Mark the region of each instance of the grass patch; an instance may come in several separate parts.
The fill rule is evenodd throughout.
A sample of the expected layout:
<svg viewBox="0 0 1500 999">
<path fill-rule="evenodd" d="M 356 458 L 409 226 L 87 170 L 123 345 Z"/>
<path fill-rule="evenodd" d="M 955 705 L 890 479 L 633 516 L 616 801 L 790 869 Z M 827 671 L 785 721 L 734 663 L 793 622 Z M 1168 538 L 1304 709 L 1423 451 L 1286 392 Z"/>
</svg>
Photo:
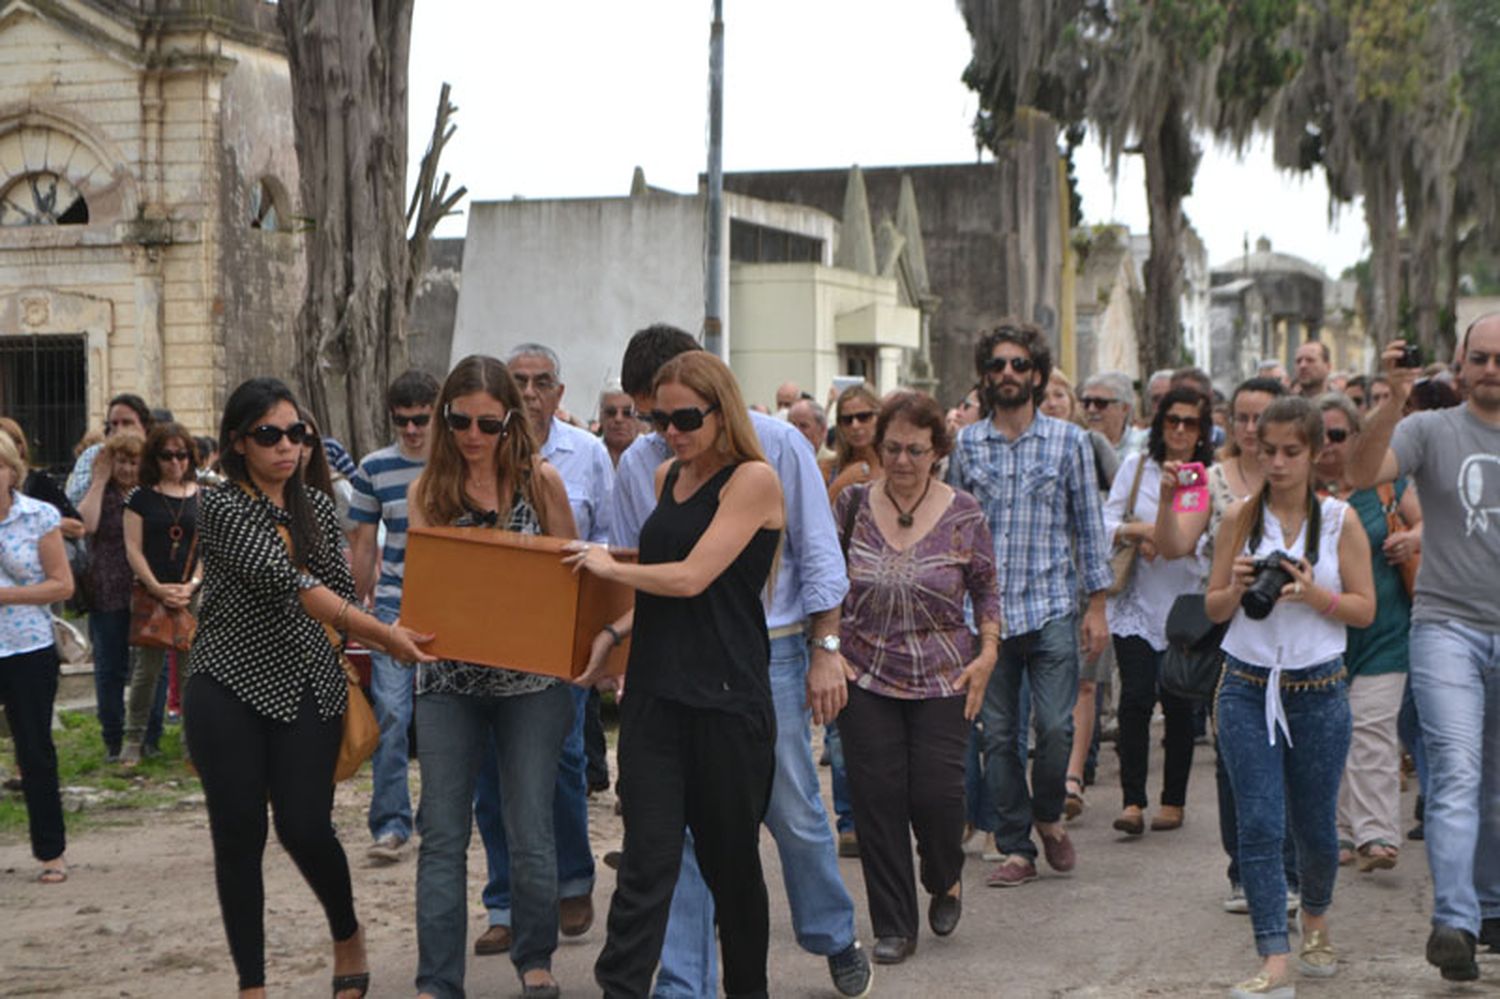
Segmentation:
<svg viewBox="0 0 1500 999">
<path fill-rule="evenodd" d="M 181 725 L 166 725 L 161 738 L 160 753 L 129 770 L 107 762 L 98 721 L 92 714 L 69 712 L 60 714 L 62 728 L 53 732 L 69 831 L 92 826 L 126 824 L 145 820 L 145 813 L 175 806 L 188 796 L 201 793 L 200 783 L 184 762 Z M 27 808 L 21 791 L 0 791 L 0 836 L 9 841 L 27 835 Z M 15 759 L 13 741 L 0 738 L 0 756 L 10 765 Z"/>
</svg>

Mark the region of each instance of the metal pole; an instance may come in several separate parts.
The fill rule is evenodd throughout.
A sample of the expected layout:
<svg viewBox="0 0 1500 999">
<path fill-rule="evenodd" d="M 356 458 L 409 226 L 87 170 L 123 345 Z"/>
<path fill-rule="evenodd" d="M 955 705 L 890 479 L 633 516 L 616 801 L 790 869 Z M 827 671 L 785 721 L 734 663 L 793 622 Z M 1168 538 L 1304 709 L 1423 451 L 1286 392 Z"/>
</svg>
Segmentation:
<svg viewBox="0 0 1500 999">
<path fill-rule="evenodd" d="M 725 266 L 723 256 L 723 185 L 722 152 L 724 45 L 724 33 L 722 17 L 722 0 L 713 0 L 714 13 L 711 27 L 710 48 L 709 136 L 706 209 L 706 243 L 704 349 L 722 358 L 724 351 L 722 330 L 723 310 L 722 291 Z"/>
</svg>

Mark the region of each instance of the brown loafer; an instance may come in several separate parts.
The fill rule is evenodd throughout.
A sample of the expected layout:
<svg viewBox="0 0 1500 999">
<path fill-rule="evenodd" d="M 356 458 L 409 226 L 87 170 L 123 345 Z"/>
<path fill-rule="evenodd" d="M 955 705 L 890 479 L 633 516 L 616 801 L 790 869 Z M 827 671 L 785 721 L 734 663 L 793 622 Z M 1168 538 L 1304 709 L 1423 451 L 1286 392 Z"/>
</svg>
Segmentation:
<svg viewBox="0 0 1500 999">
<path fill-rule="evenodd" d="M 1049 866 L 1056 872 L 1065 873 L 1073 870 L 1076 864 L 1076 854 L 1073 844 L 1065 830 L 1057 840 L 1039 831 L 1044 856 Z"/>
<path fill-rule="evenodd" d="M 594 920 L 594 909 L 591 894 L 560 899 L 559 910 L 560 931 L 563 936 L 572 937 L 580 936 L 589 930 Z"/>
<path fill-rule="evenodd" d="M 1150 828 L 1154 831 L 1166 831 L 1175 830 L 1183 826 L 1184 816 L 1184 809 L 1180 806 L 1167 806 L 1163 805 L 1151 821 Z"/>
<path fill-rule="evenodd" d="M 502 925 L 492 925 L 475 941 L 474 950 L 475 955 L 492 955 L 506 952 L 510 949 L 512 942 L 512 936 L 510 927 Z"/>
<path fill-rule="evenodd" d="M 1144 815 L 1139 808 L 1132 807 L 1126 809 L 1112 824 L 1113 829 L 1135 837 L 1143 834 L 1145 830 Z"/>
</svg>

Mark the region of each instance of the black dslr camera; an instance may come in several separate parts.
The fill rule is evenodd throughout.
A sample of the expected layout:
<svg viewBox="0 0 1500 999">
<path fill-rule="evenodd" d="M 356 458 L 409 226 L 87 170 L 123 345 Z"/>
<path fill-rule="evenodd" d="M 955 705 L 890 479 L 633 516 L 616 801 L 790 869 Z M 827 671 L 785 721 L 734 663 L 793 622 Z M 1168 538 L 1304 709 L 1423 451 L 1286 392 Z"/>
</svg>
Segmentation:
<svg viewBox="0 0 1500 999">
<path fill-rule="evenodd" d="M 1255 620 L 1264 619 L 1270 614 L 1284 587 L 1293 581 L 1292 575 L 1282 566 L 1282 562 L 1296 562 L 1291 556 L 1282 551 L 1278 550 L 1254 562 L 1254 579 L 1242 596 L 1241 605 L 1248 617 Z"/>
</svg>

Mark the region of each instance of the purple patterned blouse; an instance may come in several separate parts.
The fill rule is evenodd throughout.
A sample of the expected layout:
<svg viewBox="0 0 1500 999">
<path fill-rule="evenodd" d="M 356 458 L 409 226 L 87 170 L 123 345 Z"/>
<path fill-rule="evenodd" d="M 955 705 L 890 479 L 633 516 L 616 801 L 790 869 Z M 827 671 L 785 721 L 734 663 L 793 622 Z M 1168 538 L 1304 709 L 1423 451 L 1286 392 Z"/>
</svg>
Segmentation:
<svg viewBox="0 0 1500 999">
<path fill-rule="evenodd" d="M 977 638 L 965 621 L 965 596 L 972 598 L 975 621 L 999 621 L 1000 608 L 992 538 L 982 507 L 969 493 L 958 491 L 931 531 L 903 550 L 892 548 L 876 525 L 865 488 L 843 491 L 836 504 L 835 523 L 843 525 L 849 502 L 858 501 L 861 506 L 851 533 L 848 555 L 850 590 L 842 606 L 840 637 L 844 656 L 856 673 L 859 688 L 891 698 L 924 699 L 962 695 L 953 685 L 965 666 L 977 653 Z"/>
</svg>

